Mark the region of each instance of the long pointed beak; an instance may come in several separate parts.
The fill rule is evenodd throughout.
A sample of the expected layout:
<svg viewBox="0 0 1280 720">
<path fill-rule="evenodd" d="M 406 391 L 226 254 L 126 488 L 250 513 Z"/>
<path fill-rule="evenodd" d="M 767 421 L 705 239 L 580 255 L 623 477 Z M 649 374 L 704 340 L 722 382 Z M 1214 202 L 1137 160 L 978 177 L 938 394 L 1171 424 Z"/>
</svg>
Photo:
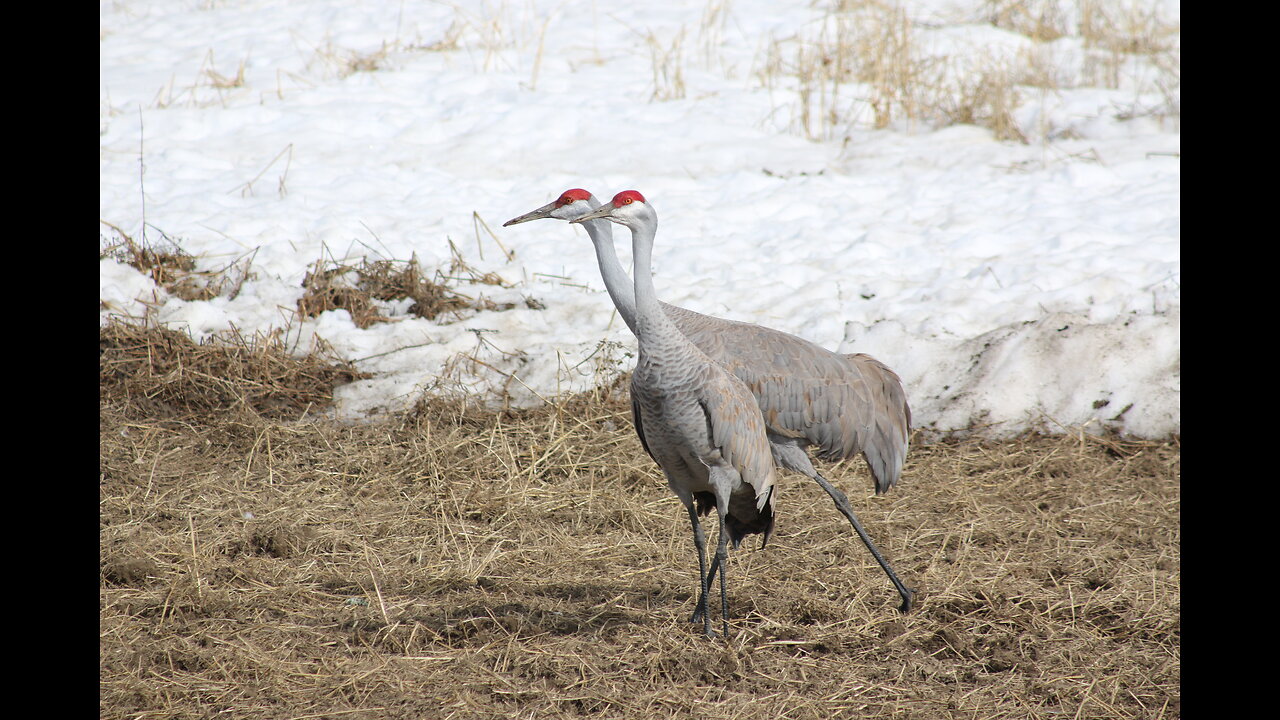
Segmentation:
<svg viewBox="0 0 1280 720">
<path fill-rule="evenodd" d="M 581 223 L 590 220 L 609 216 L 613 209 L 612 203 L 607 203 L 596 209 L 571 221 L 571 223 Z"/>
<path fill-rule="evenodd" d="M 503 227 L 549 217 L 551 213 L 557 209 L 557 201 L 554 201 L 535 210 L 507 221 L 503 223 Z"/>
</svg>

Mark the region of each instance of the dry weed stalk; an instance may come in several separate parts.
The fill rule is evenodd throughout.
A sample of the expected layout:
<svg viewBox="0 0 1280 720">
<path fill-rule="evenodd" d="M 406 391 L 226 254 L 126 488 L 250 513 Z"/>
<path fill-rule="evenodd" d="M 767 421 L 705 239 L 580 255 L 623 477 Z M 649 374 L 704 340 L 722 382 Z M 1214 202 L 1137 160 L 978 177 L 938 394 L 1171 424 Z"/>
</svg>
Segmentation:
<svg viewBox="0 0 1280 720">
<path fill-rule="evenodd" d="M 672 37 L 669 46 L 664 45 L 652 31 L 648 31 L 644 38 L 650 53 L 653 89 L 650 96 L 651 101 L 667 101 L 685 98 L 686 92 L 683 71 L 683 45 L 685 30 L 683 26 Z"/>
<path fill-rule="evenodd" d="M 154 109 L 163 109 L 175 106 L 185 100 L 187 106 L 195 108 L 212 106 L 216 104 L 226 107 L 230 91 L 243 89 L 246 85 L 247 57 L 238 62 L 235 74 L 231 76 L 219 72 L 215 67 L 214 51 L 210 48 L 203 57 L 192 81 L 184 87 L 177 88 L 177 78 L 175 72 L 166 83 L 158 89 L 149 106 Z"/>
<path fill-rule="evenodd" d="M 993 26 L 1022 34 L 1038 42 L 1049 42 L 1070 34 L 1069 11 L 1063 8 L 1060 0 L 987 0 L 985 4 L 987 21 Z"/>
<path fill-rule="evenodd" d="M 251 179 L 231 189 L 228 193 L 240 190 L 241 197 L 248 197 L 253 195 L 253 185 L 260 178 L 279 160 L 283 157 L 285 161 L 284 167 L 277 179 L 277 193 L 280 198 L 284 198 L 286 194 L 286 182 L 291 164 L 294 144 L 290 143 L 275 156 Z"/>
<path fill-rule="evenodd" d="M 331 39 L 327 38 L 322 45 L 317 46 L 307 64 L 308 69 L 317 64 L 321 65 L 322 71 L 332 72 L 339 80 L 361 72 L 375 72 L 381 69 L 391 53 L 399 49 L 398 41 L 390 43 L 384 40 L 376 50 L 362 51 L 336 46 Z"/>
<path fill-rule="evenodd" d="M 917 46 L 921 29 L 914 24 L 901 4 L 876 0 L 845 0 L 832 4 L 814 30 L 771 41 L 755 74 L 766 88 L 794 90 L 793 127 L 809 139 L 831 139 L 861 123 L 880 129 L 899 122 L 937 126 L 966 123 L 990 128 L 998 139 L 1027 142 L 1029 129 L 1018 127 L 1012 111 L 1020 104 L 1022 86 L 1048 89 L 1081 83 L 1112 88 L 1123 87 L 1122 78 L 1152 75 L 1153 79 L 1140 79 L 1134 92 L 1159 91 L 1167 101 L 1152 113 L 1177 115 L 1178 63 L 1177 26 L 1163 21 L 1156 9 L 1127 2 L 1087 1 L 1070 8 L 1055 0 L 1028 3 L 993 0 L 986 6 L 986 19 L 991 25 L 1025 35 L 1039 47 L 1068 35 L 1082 37 L 1087 51 L 1082 78 L 1061 75 L 1044 53 L 1023 51 L 1009 61 L 923 53 Z"/>
<path fill-rule="evenodd" d="M 434 52 L 447 52 L 462 51 L 472 56 L 479 52 L 481 58 L 475 69 L 479 72 L 487 72 L 499 66 L 509 70 L 514 70 L 509 51 L 514 50 L 524 51 L 532 48 L 533 57 L 531 62 L 530 87 L 536 89 L 543 53 L 543 47 L 548 29 L 559 9 L 552 10 L 544 16 L 534 16 L 532 6 L 517 8 L 523 15 L 514 17 L 509 14 L 514 8 L 505 4 L 494 7 L 486 3 L 477 12 L 457 3 L 451 3 L 454 13 L 449 24 L 438 40 L 424 45 L 407 46 L 407 50 Z"/>
<path fill-rule="evenodd" d="M 245 77 L 246 59 L 240 59 L 235 75 L 231 77 L 225 76 L 214 69 L 214 53 L 210 47 L 201 65 L 201 70 L 208 83 L 208 87 L 212 88 L 217 94 L 219 103 L 226 108 L 227 95 L 226 91 L 244 87 L 245 83 Z M 193 89 L 193 103 L 195 98 Z"/>
</svg>

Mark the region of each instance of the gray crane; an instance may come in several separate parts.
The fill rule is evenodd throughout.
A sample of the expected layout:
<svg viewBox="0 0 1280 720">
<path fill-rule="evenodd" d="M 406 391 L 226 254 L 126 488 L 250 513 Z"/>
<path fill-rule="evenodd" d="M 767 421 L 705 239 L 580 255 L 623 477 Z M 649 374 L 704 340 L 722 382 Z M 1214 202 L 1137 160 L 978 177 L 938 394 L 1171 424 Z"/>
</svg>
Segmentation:
<svg viewBox="0 0 1280 720">
<path fill-rule="evenodd" d="M 848 520 L 900 594 L 902 613 L 910 610 L 914 594 L 898 578 L 852 510 L 846 495 L 815 470 L 805 450 L 812 445 L 823 460 L 840 460 L 862 453 L 872 473 L 877 495 L 887 491 L 897 482 L 907 450 L 910 412 L 900 380 L 893 371 L 867 354 L 837 354 L 799 337 L 770 328 L 713 317 L 665 303 L 659 303 L 666 315 L 693 344 L 748 385 L 765 417 L 768 438 L 776 465 L 806 475 L 818 483 Z M 576 188 L 565 191 L 555 201 L 504 223 L 504 227 L 539 219 L 581 221 L 593 243 L 605 287 L 627 326 L 636 332 L 635 298 L 631 283 L 616 254 L 609 221 L 583 217 L 602 206 L 587 190 Z"/>
<path fill-rule="evenodd" d="M 764 545 L 773 529 L 774 468 L 763 415 L 747 386 L 701 351 L 673 323 L 657 299 L 652 277 L 652 249 L 657 226 L 657 214 L 637 190 L 619 192 L 610 203 L 577 219 L 575 223 L 600 218 L 626 226 L 631 230 L 634 262 L 634 326 L 639 348 L 637 364 L 630 383 L 634 424 L 645 449 L 661 467 L 669 486 L 688 510 L 698 554 L 701 590 L 695 617 L 702 620 L 705 635 L 713 636 L 707 598 L 714 571 L 719 568 L 722 632 L 728 636 L 728 605 L 726 585 L 727 542 L 737 549 L 747 535 L 762 534 Z M 711 572 L 707 572 L 704 534 L 698 518 L 714 508 L 719 516 L 719 540 Z"/>
</svg>

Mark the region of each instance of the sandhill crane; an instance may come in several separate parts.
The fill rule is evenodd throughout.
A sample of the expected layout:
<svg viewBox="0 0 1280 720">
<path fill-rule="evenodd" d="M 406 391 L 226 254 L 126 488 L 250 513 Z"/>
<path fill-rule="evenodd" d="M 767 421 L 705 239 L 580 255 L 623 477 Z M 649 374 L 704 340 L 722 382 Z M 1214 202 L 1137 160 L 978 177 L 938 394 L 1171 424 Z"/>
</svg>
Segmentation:
<svg viewBox="0 0 1280 720">
<path fill-rule="evenodd" d="M 872 473 L 877 495 L 886 492 L 897 482 L 907 450 L 910 412 L 900 380 L 891 369 L 866 354 L 838 354 L 794 335 L 753 324 L 724 320 L 665 303 L 659 303 L 666 315 L 695 346 L 747 384 L 762 411 L 775 465 L 809 476 L 821 486 L 850 523 L 902 597 L 901 612 L 910 611 L 914 592 L 902 583 L 860 523 L 846 496 L 815 469 L 805 450 L 812 445 L 823 460 L 841 460 L 862 453 Z M 504 227 L 543 218 L 580 222 L 589 233 L 607 291 L 630 330 L 636 332 L 636 303 L 631 283 L 616 254 L 610 224 L 606 220 L 583 217 L 602 206 L 586 189 L 565 190 L 555 201 L 504 223 Z"/>
<path fill-rule="evenodd" d="M 727 540 L 737 549 L 746 535 L 762 533 L 765 544 L 773 528 L 774 469 L 764 419 L 752 394 L 745 384 L 698 349 L 670 320 L 657 299 L 651 272 L 651 253 L 657 225 L 657 214 L 637 190 L 619 192 L 611 203 L 577 219 L 577 223 L 600 217 L 631 229 L 634 261 L 634 319 L 639 348 L 637 364 L 630 383 L 634 424 L 644 447 L 660 466 L 670 487 L 688 510 L 698 554 L 701 592 L 694 618 L 702 618 L 705 635 L 714 636 L 706 601 L 713 572 L 719 568 L 722 630 L 728 636 L 728 606 L 726 584 Z M 711 574 L 707 572 L 704 535 L 698 518 L 715 507 L 719 517 L 719 538 Z"/>
</svg>

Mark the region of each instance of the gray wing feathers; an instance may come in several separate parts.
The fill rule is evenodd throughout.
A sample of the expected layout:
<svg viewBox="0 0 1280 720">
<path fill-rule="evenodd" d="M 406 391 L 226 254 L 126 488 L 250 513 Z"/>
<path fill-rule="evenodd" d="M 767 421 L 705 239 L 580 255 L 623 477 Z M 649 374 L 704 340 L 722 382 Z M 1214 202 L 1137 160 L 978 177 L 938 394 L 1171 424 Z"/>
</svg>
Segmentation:
<svg viewBox="0 0 1280 720">
<path fill-rule="evenodd" d="M 652 458 L 657 462 L 657 459 L 650 448 L 644 433 L 640 408 L 635 392 L 630 392 L 633 418 L 633 425 L 645 451 Z"/>
<path fill-rule="evenodd" d="M 759 410 L 739 385 L 737 391 L 727 386 L 737 381 L 730 376 L 721 375 L 707 385 L 707 391 L 700 400 L 707 415 L 713 445 L 718 448 L 724 458 L 755 491 L 758 510 L 763 508 L 770 498 L 770 490 L 774 483 L 774 466 L 772 453 L 765 435 L 765 429 Z"/>
<path fill-rule="evenodd" d="M 697 347 L 744 382 L 756 398 L 767 427 L 776 434 L 807 440 L 824 460 L 846 459 L 862 452 L 872 471 L 878 494 L 886 491 L 897 482 L 907 450 L 910 412 L 900 378 L 884 364 L 865 354 L 840 355 L 798 337 L 769 328 L 708 316 L 663 303 L 667 315 Z"/>
</svg>

